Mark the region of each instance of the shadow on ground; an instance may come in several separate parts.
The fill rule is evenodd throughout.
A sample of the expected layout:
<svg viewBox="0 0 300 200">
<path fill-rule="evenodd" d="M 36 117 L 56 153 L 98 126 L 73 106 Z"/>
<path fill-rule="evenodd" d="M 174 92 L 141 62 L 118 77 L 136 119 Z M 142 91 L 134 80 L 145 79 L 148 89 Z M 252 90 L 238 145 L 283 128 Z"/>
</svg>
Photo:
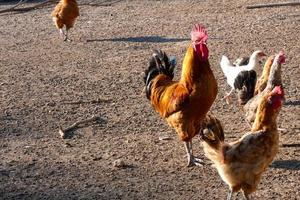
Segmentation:
<svg viewBox="0 0 300 200">
<path fill-rule="evenodd" d="M 141 42 L 156 43 L 160 43 L 177 42 L 188 41 L 191 39 L 187 38 L 169 38 L 158 36 L 142 36 L 140 37 L 136 37 L 120 38 L 96 39 L 87 39 L 87 42 L 101 42 L 105 41 L 120 42 Z"/>
<path fill-rule="evenodd" d="M 287 101 L 283 104 L 287 105 L 298 106 L 300 105 L 300 100 L 296 100 L 294 101 Z"/>
<path fill-rule="evenodd" d="M 273 168 L 287 169 L 290 170 L 300 170 L 300 161 L 298 160 L 276 160 L 278 161 L 274 161 L 270 167 Z"/>
</svg>

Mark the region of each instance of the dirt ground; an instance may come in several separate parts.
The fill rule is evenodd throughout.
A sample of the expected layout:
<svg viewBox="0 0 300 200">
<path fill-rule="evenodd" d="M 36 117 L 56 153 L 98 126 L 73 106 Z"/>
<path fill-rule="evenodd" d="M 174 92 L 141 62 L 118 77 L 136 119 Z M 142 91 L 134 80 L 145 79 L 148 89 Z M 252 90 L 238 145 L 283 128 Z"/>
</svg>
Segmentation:
<svg viewBox="0 0 300 200">
<path fill-rule="evenodd" d="M 0 199 L 195 199 L 226 199 L 228 189 L 203 154 L 201 143 L 196 136 L 194 140 L 195 154 L 204 159 L 207 164 L 202 167 L 187 168 L 184 146 L 178 139 L 176 134 L 153 109 L 142 92 L 143 86 L 142 75 L 153 49 L 160 48 L 177 57 L 179 66 L 176 72 L 176 79 L 180 75 L 182 59 L 189 43 L 189 34 L 193 24 L 200 22 L 206 26 L 210 37 L 208 42 L 211 66 L 218 81 L 219 93 L 211 111 L 223 122 L 227 141 L 235 141 L 249 129 L 243 120 L 243 115 L 236 104 L 228 105 L 221 99 L 230 89 L 221 71 L 219 64 L 222 55 L 226 54 L 231 59 L 248 55 L 259 48 L 268 54 L 278 53 L 282 48 L 286 53 L 287 59 L 282 72 L 286 98 L 286 102 L 278 118 L 279 126 L 288 130 L 280 134 L 280 150 L 273 163 L 264 175 L 258 189 L 253 195 L 253 199 L 300 199 L 300 94 L 299 90 L 300 76 L 300 42 L 299 38 L 300 26 L 300 6 L 290 7 L 266 8 L 251 10 L 244 9 L 246 5 L 270 1 L 248 0 L 190 0 L 138 1 L 120 1 L 107 6 L 80 6 L 81 14 L 70 34 L 72 42 L 63 42 L 54 26 L 50 14 L 54 5 L 24 13 L 5 13 L 0 16 Z M 58 126 L 66 127 L 79 120 L 86 119 L 94 115 L 99 116 L 99 120 L 69 134 L 67 139 L 61 139 L 58 130 Z M 120 168 L 113 166 L 117 159 L 124 161 L 124 167 Z M 2 0 L 0 10 L 9 7 L 14 3 L 4 4 Z M 169 136 L 170 140 L 158 140 L 163 136 Z"/>
</svg>

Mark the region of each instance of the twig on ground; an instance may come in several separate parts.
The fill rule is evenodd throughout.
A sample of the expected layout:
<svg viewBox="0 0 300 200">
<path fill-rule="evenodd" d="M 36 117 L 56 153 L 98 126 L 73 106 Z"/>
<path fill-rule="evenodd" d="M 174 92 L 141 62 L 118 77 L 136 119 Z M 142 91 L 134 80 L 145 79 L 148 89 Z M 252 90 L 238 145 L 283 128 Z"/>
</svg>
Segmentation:
<svg viewBox="0 0 300 200">
<path fill-rule="evenodd" d="M 293 6 L 300 5 L 300 2 L 284 2 L 282 3 L 273 3 L 259 4 L 246 6 L 247 9 L 264 8 L 267 7 L 273 7 L 288 6 Z"/>
<path fill-rule="evenodd" d="M 79 104 L 91 104 L 104 103 L 108 103 L 112 101 L 109 99 L 97 99 L 95 100 L 90 100 L 86 101 L 82 100 L 74 101 L 66 102 L 62 102 L 62 104 L 72 104 L 70 105 L 74 104 L 72 105 L 76 104 L 74 105 Z"/>
<path fill-rule="evenodd" d="M 97 0 L 93 0 L 88 3 L 82 3 L 78 5 L 80 6 L 84 5 L 91 6 L 111 6 L 111 5 L 119 2 L 123 0 L 117 0 L 113 1 L 109 0 L 105 0 L 100 3 L 93 3 Z"/>
<path fill-rule="evenodd" d="M 167 140 L 172 140 L 173 138 L 174 137 L 166 136 L 160 136 L 159 139 L 160 141 Z"/>
<path fill-rule="evenodd" d="M 300 143 L 294 143 L 292 144 L 282 144 L 282 147 L 300 147 Z"/>
<path fill-rule="evenodd" d="M 67 132 L 80 128 L 79 127 L 80 125 L 85 124 L 99 120 L 101 118 L 98 116 L 92 116 L 92 117 L 87 119 L 78 121 L 74 123 L 70 126 L 66 128 L 62 128 L 62 126 L 59 126 L 59 133 L 62 139 L 65 139 L 67 135 L 66 136 Z"/>
<path fill-rule="evenodd" d="M 0 10 L 0 15 L 1 13 L 10 12 L 23 12 L 28 11 L 39 8 L 51 3 L 55 3 L 58 1 L 56 0 L 47 0 L 38 4 L 37 4 L 33 6 L 21 8 L 16 8 L 19 6 L 25 3 L 28 0 L 20 0 L 18 3 L 10 8 L 2 10 Z"/>
</svg>

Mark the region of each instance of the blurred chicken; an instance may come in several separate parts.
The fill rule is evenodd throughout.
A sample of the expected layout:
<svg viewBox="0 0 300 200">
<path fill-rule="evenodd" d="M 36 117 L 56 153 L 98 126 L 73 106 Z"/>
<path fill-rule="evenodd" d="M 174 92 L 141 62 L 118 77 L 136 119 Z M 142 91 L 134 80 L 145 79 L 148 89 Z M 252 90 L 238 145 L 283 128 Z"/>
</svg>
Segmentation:
<svg viewBox="0 0 300 200">
<path fill-rule="evenodd" d="M 174 71 L 175 66 L 171 64 L 167 54 L 161 51 L 155 51 L 150 61 L 149 67 L 145 72 L 144 81 L 146 85 L 146 94 L 155 110 L 167 121 L 169 125 L 175 129 L 181 141 L 184 142 L 187 154 L 188 162 L 188 166 L 199 165 L 203 162 L 199 159 L 194 157 L 192 150 L 192 138 L 199 133 L 202 121 L 204 120 L 217 95 L 217 83 L 208 61 L 209 52 L 206 43 L 208 38 L 206 30 L 200 25 L 196 25 L 191 33 L 191 39 L 192 41 L 188 48 L 183 61 L 181 77 L 179 81 L 173 81 Z"/>
<path fill-rule="evenodd" d="M 241 57 L 237 59 L 233 62 L 234 67 L 235 66 L 240 66 L 247 65 L 249 62 L 249 58 L 251 57 Z"/>
<path fill-rule="evenodd" d="M 264 65 L 262 74 L 260 78 L 258 79 L 256 84 L 255 87 L 254 95 L 256 95 L 264 90 L 267 84 L 271 68 L 272 65 L 275 57 L 275 55 L 271 55 L 267 60 Z"/>
<path fill-rule="evenodd" d="M 76 19 L 79 15 L 79 10 L 78 5 L 76 0 L 60 0 L 60 1 L 56 6 L 54 10 L 51 14 L 51 16 L 52 16 L 56 26 L 59 30 L 61 35 L 64 39 L 64 41 L 70 41 L 70 39 L 68 37 L 68 33 L 69 29 L 73 27 Z M 66 31 L 65 33 L 63 29 L 64 25 L 66 27 Z"/>
<path fill-rule="evenodd" d="M 213 125 L 205 127 L 200 134 L 203 141 L 203 145 L 205 154 L 213 163 L 222 179 L 229 187 L 228 200 L 230 200 L 233 192 L 237 192 L 242 190 L 245 199 L 249 199 L 250 194 L 256 191 L 262 175 L 277 154 L 279 142 L 279 135 L 277 129 L 277 117 L 281 108 L 284 95 L 282 88 L 280 86 L 276 86 L 273 90 L 265 94 L 260 100 L 254 123 L 250 132 L 247 133 L 238 140 L 234 142 L 228 143 L 224 142 L 224 138 L 209 127 L 214 127 Z"/>
<path fill-rule="evenodd" d="M 281 71 L 281 65 L 286 62 L 285 61 L 285 56 L 283 52 L 284 51 L 280 51 L 275 57 L 270 70 L 269 76 L 267 82 L 267 84 L 263 91 L 257 94 L 244 105 L 243 109 L 245 113 L 245 118 L 249 125 L 251 126 L 251 124 L 254 120 L 255 118 L 255 114 L 259 103 L 265 94 L 269 92 L 276 86 L 282 86 Z M 268 64 L 268 63 L 269 62 L 265 63 Z"/>
<path fill-rule="evenodd" d="M 231 88 L 231 90 L 224 98 L 229 105 L 230 101 L 230 95 L 236 90 L 244 90 L 244 93 L 247 93 L 247 95 L 243 95 L 248 97 L 252 95 L 250 91 L 249 92 L 247 86 L 245 86 L 251 84 L 246 82 L 250 81 L 252 82 L 255 81 L 256 83 L 256 78 L 259 66 L 259 62 L 261 58 L 265 56 L 265 55 L 262 51 L 258 50 L 258 51 L 253 52 L 249 59 L 248 63 L 245 60 L 241 62 L 241 60 L 235 67 L 234 65 L 230 63 L 229 59 L 224 55 L 222 57 L 220 64 L 221 67 L 223 72 L 227 79 L 227 82 Z M 242 84 L 240 88 L 236 88 L 234 83 L 238 81 Z M 249 74 L 245 73 L 245 71 L 253 71 Z M 247 64 L 245 65 L 240 65 L 238 64 L 243 64 L 246 62 Z M 243 86 L 244 82 L 247 85 L 244 85 Z M 249 90 L 252 90 L 252 88 L 249 89 Z M 246 78 L 246 80 L 243 79 Z M 254 76 L 255 73 L 255 78 Z"/>
<path fill-rule="evenodd" d="M 238 96 L 238 101 L 240 105 L 244 105 L 254 96 L 254 92 L 257 76 L 255 71 L 253 70 L 249 70 L 251 71 L 241 71 L 236 78 L 234 82 L 234 87 L 237 92 Z"/>
</svg>

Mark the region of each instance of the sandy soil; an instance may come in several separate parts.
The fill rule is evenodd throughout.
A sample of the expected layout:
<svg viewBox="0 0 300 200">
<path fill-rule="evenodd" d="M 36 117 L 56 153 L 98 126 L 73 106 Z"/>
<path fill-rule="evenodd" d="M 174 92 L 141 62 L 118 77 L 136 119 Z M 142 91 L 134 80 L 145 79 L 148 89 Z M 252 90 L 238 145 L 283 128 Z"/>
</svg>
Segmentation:
<svg viewBox="0 0 300 200">
<path fill-rule="evenodd" d="M 229 106 L 221 99 L 229 88 L 219 66 L 221 55 L 226 54 L 232 59 L 241 56 L 246 56 L 255 50 L 260 49 L 271 55 L 284 48 L 287 55 L 287 61 L 283 68 L 283 79 L 286 95 L 286 102 L 278 119 L 279 127 L 288 129 L 280 135 L 280 150 L 274 162 L 265 174 L 253 199 L 300 199 L 300 94 L 299 90 L 300 74 L 299 64 L 300 44 L 299 36 L 300 28 L 300 6 L 248 10 L 243 6 L 263 2 L 258 0 L 230 0 L 226 1 L 192 0 L 176 0 L 172 1 L 123 1 L 107 6 L 80 6 L 81 15 L 70 35 L 73 42 L 63 42 L 53 24 L 50 14 L 54 6 L 23 13 L 8 13 L 0 15 L 0 181 L 0 199 L 214 199 L 226 199 L 228 187 L 220 179 L 215 169 L 208 164 L 202 167 L 185 168 L 186 160 L 184 147 L 173 130 L 164 122 L 152 108 L 142 92 L 143 86 L 142 76 L 153 48 L 160 48 L 177 57 L 180 64 L 189 43 L 189 33 L 194 23 L 201 22 L 207 27 L 209 34 L 210 63 L 219 83 L 219 93 L 211 111 L 223 122 L 227 141 L 236 140 L 248 130 L 243 117 L 236 104 Z M 65 127 L 79 120 L 88 118 L 94 115 L 101 117 L 98 121 L 71 133 L 68 139 L 62 140 L 58 133 L 59 124 Z M 194 143 L 195 154 L 205 159 L 199 139 L 195 138 Z M 125 164 L 122 168 L 114 167 L 114 162 L 120 158 Z M 160 141 L 160 136 L 169 136 L 172 140 Z M 12 6 L 1 3 L 0 10 Z M 176 71 L 177 79 L 180 74 L 181 66 Z"/>
</svg>

